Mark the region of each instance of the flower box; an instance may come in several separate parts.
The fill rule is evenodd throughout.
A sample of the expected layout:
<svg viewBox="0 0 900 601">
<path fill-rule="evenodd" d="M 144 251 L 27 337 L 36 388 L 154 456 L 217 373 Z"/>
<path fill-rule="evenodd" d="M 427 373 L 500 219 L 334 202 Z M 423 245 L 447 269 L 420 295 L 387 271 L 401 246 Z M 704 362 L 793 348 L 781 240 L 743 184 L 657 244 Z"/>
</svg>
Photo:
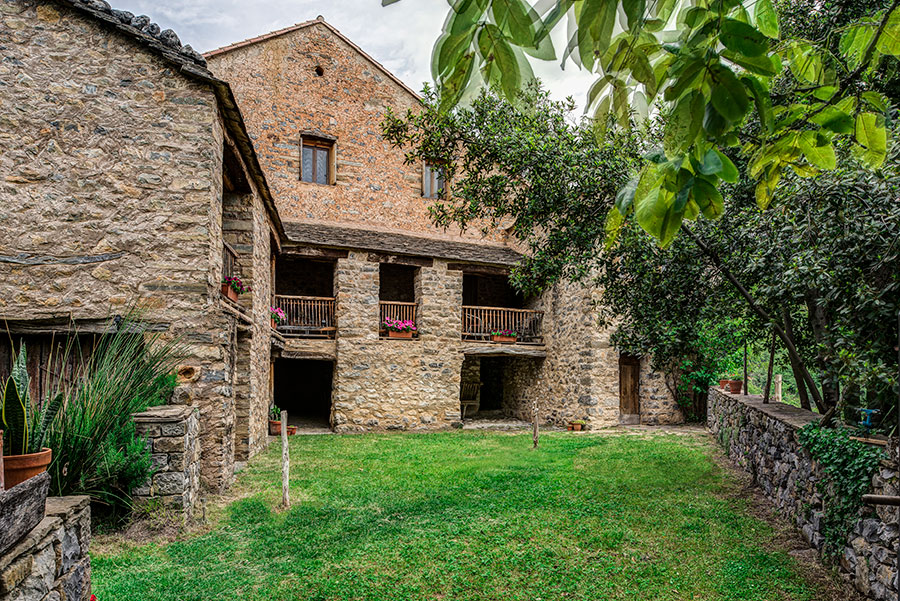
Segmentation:
<svg viewBox="0 0 900 601">
<path fill-rule="evenodd" d="M 499 343 L 510 344 L 516 343 L 517 339 L 517 336 L 500 335 L 496 335 L 492 334 L 491 337 L 491 341 Z"/>
<path fill-rule="evenodd" d="M 414 336 L 412 331 L 400 331 L 388 330 L 388 338 L 410 339 Z"/>
<path fill-rule="evenodd" d="M 238 298 L 238 294 L 230 285 L 226 283 L 221 283 L 221 289 L 222 295 L 235 302 L 237 302 Z"/>
</svg>

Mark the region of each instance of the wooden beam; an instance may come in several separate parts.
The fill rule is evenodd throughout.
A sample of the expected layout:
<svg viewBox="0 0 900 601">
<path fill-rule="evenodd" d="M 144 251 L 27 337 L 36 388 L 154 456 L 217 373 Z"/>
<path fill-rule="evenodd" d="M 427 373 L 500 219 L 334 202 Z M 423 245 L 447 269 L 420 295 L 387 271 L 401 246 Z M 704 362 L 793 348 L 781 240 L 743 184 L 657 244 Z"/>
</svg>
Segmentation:
<svg viewBox="0 0 900 601">
<path fill-rule="evenodd" d="M 30 320 L 14 320 L 0 319 L 0 331 L 5 331 L 11 334 L 29 335 L 34 334 L 64 334 L 68 333 L 101 334 L 114 331 L 114 317 L 109 317 L 94 319 L 71 319 L 67 317 L 54 317 L 52 318 L 41 318 Z M 135 332 L 157 332 L 168 331 L 170 323 L 129 322 L 129 329 Z"/>
<path fill-rule="evenodd" d="M 467 356 L 513 356 L 534 358 L 539 359 L 544 358 L 548 355 L 543 348 L 515 346 L 516 345 L 494 344 L 487 344 L 483 343 L 465 346 L 460 351 Z"/>
<path fill-rule="evenodd" d="M 509 268 L 496 266 L 472 264 L 460 263 L 449 263 L 447 269 L 455 271 L 462 271 L 463 273 L 470 274 L 494 276 L 509 276 Z"/>
<path fill-rule="evenodd" d="M 349 250 L 343 249 L 326 248 L 307 246 L 285 246 L 282 250 L 281 255 L 287 258 L 296 257 L 321 258 L 334 259 L 347 258 L 349 254 Z"/>
<path fill-rule="evenodd" d="M 433 258 L 386 254 L 380 253 L 369 253 L 367 258 L 368 262 L 396 264 L 423 267 L 433 267 Z"/>
</svg>

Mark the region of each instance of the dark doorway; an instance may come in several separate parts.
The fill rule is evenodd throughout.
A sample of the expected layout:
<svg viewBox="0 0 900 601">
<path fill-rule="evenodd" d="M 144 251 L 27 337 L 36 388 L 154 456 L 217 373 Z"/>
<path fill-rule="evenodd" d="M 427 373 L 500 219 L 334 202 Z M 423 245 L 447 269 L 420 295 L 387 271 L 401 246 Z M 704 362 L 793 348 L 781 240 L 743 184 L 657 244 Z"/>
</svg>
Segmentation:
<svg viewBox="0 0 900 601">
<path fill-rule="evenodd" d="M 288 412 L 288 423 L 302 428 L 330 428 L 332 383 L 334 365 L 332 361 L 291 359 L 277 359 L 274 366 L 274 402 L 277 407 Z"/>
<path fill-rule="evenodd" d="M 483 357 L 481 360 L 481 379 L 482 385 L 480 391 L 481 396 L 480 401 L 479 412 L 492 411 L 498 411 L 502 409 L 503 393 L 503 383 L 505 360 L 501 358 L 495 358 Z"/>
<path fill-rule="evenodd" d="M 620 422 L 624 424 L 640 424 L 639 390 L 640 368 L 640 358 L 627 355 L 620 355 L 619 362 L 620 408 Z"/>
</svg>

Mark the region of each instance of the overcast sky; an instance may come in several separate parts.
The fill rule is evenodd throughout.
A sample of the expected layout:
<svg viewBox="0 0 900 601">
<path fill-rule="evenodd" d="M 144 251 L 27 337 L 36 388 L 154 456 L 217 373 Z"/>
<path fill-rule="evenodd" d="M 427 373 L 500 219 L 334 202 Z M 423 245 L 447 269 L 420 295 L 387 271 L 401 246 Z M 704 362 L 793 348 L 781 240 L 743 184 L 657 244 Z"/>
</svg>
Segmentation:
<svg viewBox="0 0 900 601">
<path fill-rule="evenodd" d="M 183 42 L 203 52 L 314 18 L 319 14 L 417 92 L 424 82 L 430 81 L 430 56 L 432 45 L 439 35 L 448 10 L 447 0 L 404 0 L 383 8 L 379 0 L 110 0 L 111 6 L 138 14 L 146 14 L 163 29 L 172 28 Z M 534 70 L 556 97 L 562 99 L 571 94 L 581 107 L 593 77 L 569 62 L 563 72 L 558 62 L 533 61 Z M 557 54 L 562 44 L 561 39 L 556 39 Z M 557 35 L 562 36 L 566 33 L 558 28 Z"/>
</svg>

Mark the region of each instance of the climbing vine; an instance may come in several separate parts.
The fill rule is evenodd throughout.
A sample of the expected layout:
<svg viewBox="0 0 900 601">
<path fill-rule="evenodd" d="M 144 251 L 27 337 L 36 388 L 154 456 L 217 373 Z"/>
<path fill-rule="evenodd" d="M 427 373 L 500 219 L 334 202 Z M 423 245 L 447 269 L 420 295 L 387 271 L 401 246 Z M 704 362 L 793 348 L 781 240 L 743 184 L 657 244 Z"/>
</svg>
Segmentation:
<svg viewBox="0 0 900 601">
<path fill-rule="evenodd" d="M 816 424 L 811 424 L 798 431 L 799 442 L 821 466 L 825 477 L 817 482 L 817 491 L 822 495 L 824 508 L 820 529 L 825 541 L 825 552 L 835 555 L 842 551 L 849 531 L 857 518 L 861 503 L 861 497 L 869 491 L 873 475 L 884 455 L 881 449 L 850 439 L 850 431 L 844 428 L 824 428 Z"/>
</svg>

